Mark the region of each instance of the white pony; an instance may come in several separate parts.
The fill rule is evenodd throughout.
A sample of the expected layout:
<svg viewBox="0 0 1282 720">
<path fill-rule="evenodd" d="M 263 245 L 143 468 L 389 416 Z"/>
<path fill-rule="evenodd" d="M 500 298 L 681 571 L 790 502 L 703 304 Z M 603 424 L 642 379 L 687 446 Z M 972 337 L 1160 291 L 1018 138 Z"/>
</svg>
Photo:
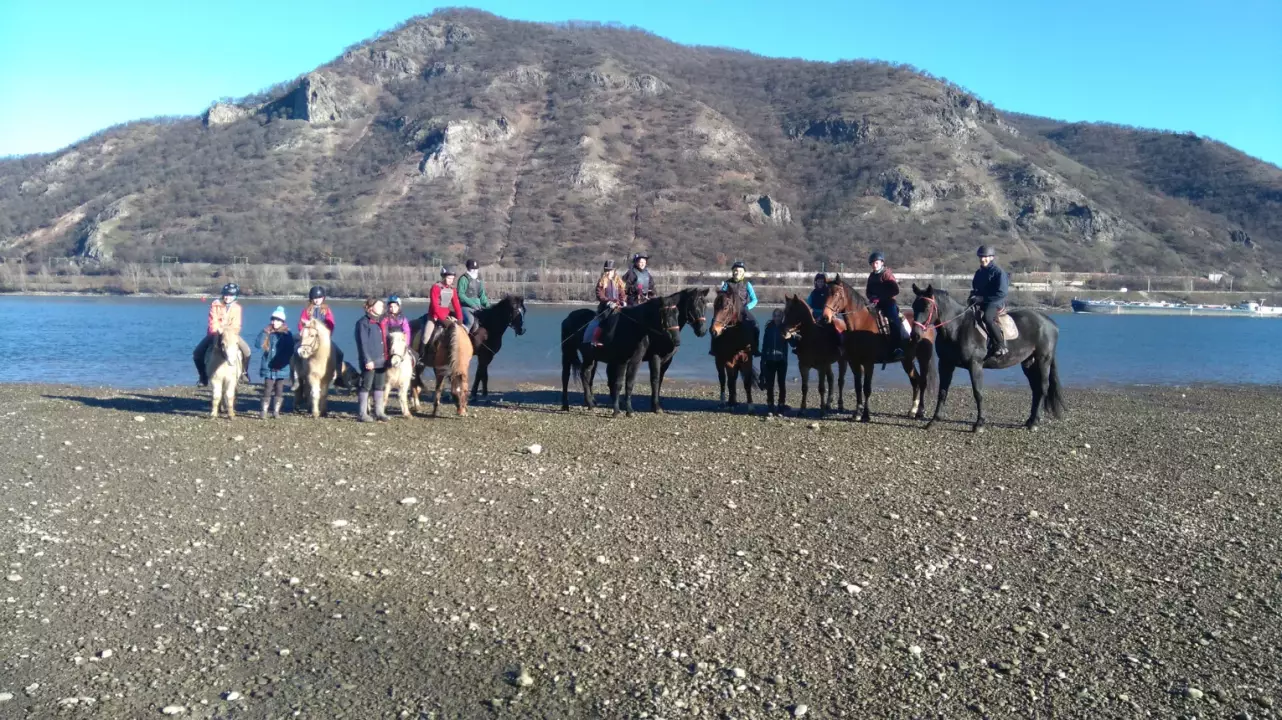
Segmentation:
<svg viewBox="0 0 1282 720">
<path fill-rule="evenodd" d="M 327 406 L 329 386 L 336 379 L 339 359 L 331 343 L 331 334 L 325 322 L 313 317 L 302 326 L 295 355 L 291 360 L 291 369 L 294 380 L 296 408 L 310 406 L 312 417 L 319 417 L 327 413 Z"/>
<path fill-rule="evenodd" d="M 380 397 L 382 407 L 375 408 L 376 416 L 384 415 L 387 399 L 394 391 L 398 395 L 403 417 L 410 417 L 409 393 L 415 377 L 415 368 L 418 362 L 417 354 L 409 348 L 409 338 L 398 328 L 390 328 L 387 335 L 390 352 L 389 364 L 386 373 L 385 391 Z"/>
<path fill-rule="evenodd" d="M 205 367 L 212 391 L 212 398 L 210 417 L 218 418 L 220 406 L 225 410 L 228 418 L 235 419 L 235 394 L 245 361 L 240 348 L 240 338 L 234 330 L 229 328 L 224 330 L 206 350 Z"/>
</svg>

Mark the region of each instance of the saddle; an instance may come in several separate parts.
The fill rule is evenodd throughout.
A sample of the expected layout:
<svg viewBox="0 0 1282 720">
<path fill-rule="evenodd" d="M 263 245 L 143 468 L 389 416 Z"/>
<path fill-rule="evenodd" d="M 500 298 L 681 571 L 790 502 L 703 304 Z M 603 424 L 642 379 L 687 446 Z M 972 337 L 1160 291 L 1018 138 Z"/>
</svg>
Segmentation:
<svg viewBox="0 0 1282 720">
<path fill-rule="evenodd" d="M 870 308 L 869 311 L 873 316 L 877 326 L 879 334 L 889 336 L 890 332 L 889 319 L 882 313 L 875 308 Z M 902 326 L 902 338 L 911 338 L 912 334 L 912 328 L 909 321 L 901 315 L 900 318 Z"/>
<path fill-rule="evenodd" d="M 1016 324 L 1013 318 L 1008 315 L 1005 307 L 999 310 L 996 320 L 999 327 L 1005 340 L 1009 341 L 1019 338 L 1019 332 Z M 988 339 L 988 333 L 983 320 L 982 311 L 978 308 L 973 312 L 974 323 L 984 338 Z"/>
</svg>

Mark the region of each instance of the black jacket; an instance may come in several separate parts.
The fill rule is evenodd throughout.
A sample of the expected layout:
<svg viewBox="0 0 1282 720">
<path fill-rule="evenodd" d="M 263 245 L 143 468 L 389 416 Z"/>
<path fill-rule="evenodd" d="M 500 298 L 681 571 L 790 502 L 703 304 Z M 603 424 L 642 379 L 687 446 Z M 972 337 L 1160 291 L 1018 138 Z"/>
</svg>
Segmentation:
<svg viewBox="0 0 1282 720">
<path fill-rule="evenodd" d="M 655 293 L 654 280 L 648 269 L 639 271 L 634 266 L 624 274 L 623 279 L 626 290 L 626 305 L 631 306 L 637 305 L 654 297 Z"/>
<path fill-rule="evenodd" d="M 971 296 L 984 305 L 999 304 L 1004 304 L 1008 294 L 1009 286 L 1009 275 L 994 263 L 985 268 L 980 268 L 975 274 L 973 279 Z"/>
<path fill-rule="evenodd" d="M 783 337 L 783 328 L 771 320 L 767 324 L 762 337 L 760 350 L 763 364 L 787 367 L 788 363 L 788 349 L 791 347 L 796 348 L 797 338 L 785 341 Z"/>
<path fill-rule="evenodd" d="M 373 363 L 374 369 L 381 369 L 385 367 L 386 357 L 386 351 L 383 331 L 377 319 L 371 318 L 367 313 L 357 322 L 355 330 L 355 340 L 357 348 L 359 364 L 358 369 L 364 371 L 367 363 Z"/>
<path fill-rule="evenodd" d="M 881 273 L 870 273 L 866 287 L 866 295 L 870 301 L 885 300 L 893 300 L 901 292 L 897 279 L 888 267 L 883 269 Z"/>
</svg>

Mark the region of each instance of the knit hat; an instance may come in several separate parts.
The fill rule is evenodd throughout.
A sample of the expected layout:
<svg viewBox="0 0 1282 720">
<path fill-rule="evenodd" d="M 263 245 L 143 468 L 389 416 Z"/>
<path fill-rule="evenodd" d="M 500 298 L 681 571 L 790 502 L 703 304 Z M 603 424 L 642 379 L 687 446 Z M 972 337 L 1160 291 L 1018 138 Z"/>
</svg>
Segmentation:
<svg viewBox="0 0 1282 720">
<path fill-rule="evenodd" d="M 287 321 L 286 320 L 286 312 L 283 306 L 277 306 L 271 315 L 272 319 L 279 319 L 283 322 Z"/>
</svg>

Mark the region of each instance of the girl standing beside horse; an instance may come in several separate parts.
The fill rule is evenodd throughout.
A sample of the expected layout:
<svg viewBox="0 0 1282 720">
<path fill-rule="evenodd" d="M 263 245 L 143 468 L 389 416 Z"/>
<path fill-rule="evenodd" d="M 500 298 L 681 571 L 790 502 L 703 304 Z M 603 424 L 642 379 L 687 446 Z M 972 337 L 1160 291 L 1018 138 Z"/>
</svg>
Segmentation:
<svg viewBox="0 0 1282 720">
<path fill-rule="evenodd" d="M 262 351 L 260 373 L 263 379 L 263 389 L 260 414 L 261 419 L 267 419 L 270 405 L 271 418 L 278 418 L 283 404 L 284 389 L 291 376 L 291 360 L 296 348 L 296 340 L 286 324 L 286 314 L 283 306 L 278 306 L 272 314 L 269 324 L 258 335 L 255 343 Z"/>
<path fill-rule="evenodd" d="M 365 314 L 357 323 L 355 329 L 355 339 L 360 367 L 362 372 L 360 388 L 358 392 L 358 422 L 369 422 L 374 419 L 385 421 L 389 419 L 382 411 L 388 352 L 383 328 L 380 323 L 384 309 L 383 300 L 369 297 L 365 302 Z M 369 400 L 372 391 L 376 413 L 372 418 L 369 413 Z"/>
</svg>

